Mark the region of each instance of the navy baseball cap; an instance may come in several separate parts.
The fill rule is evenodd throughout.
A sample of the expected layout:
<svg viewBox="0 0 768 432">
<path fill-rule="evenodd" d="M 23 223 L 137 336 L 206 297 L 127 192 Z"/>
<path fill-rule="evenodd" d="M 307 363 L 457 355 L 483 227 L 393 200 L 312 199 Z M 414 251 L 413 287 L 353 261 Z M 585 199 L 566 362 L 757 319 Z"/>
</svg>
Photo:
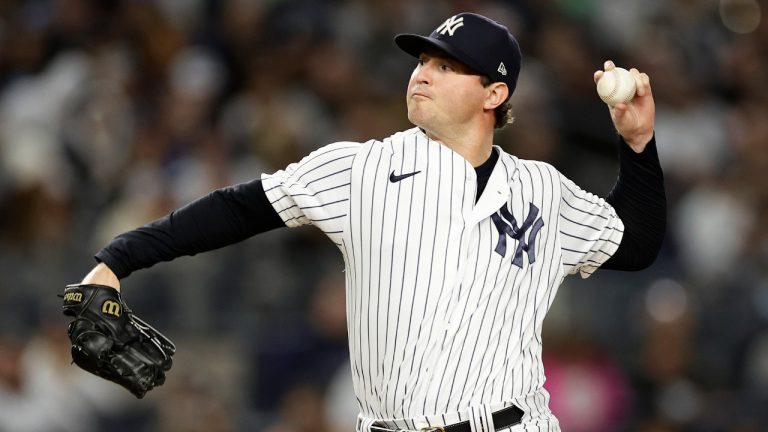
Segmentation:
<svg viewBox="0 0 768 432">
<path fill-rule="evenodd" d="M 506 27 L 486 17 L 474 13 L 462 12 L 449 18 L 439 26 L 428 36 L 412 34 L 398 34 L 395 38 L 395 42 L 403 51 L 417 58 L 428 48 L 436 48 L 445 52 L 478 73 L 489 77 L 495 82 L 503 82 L 507 84 L 510 95 L 514 92 L 521 66 L 522 56 L 518 42 Z"/>
</svg>

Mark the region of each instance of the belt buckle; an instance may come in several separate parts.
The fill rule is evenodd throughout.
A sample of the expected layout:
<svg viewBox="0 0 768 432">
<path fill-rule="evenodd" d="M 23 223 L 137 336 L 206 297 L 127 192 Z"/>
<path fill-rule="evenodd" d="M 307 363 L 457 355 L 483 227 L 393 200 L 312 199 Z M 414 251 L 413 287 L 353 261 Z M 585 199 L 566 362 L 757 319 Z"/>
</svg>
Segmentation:
<svg viewBox="0 0 768 432">
<path fill-rule="evenodd" d="M 419 432 L 445 432 L 445 431 L 444 427 L 438 426 L 433 426 L 431 427 L 424 427 L 420 429 L 419 428 Z"/>
</svg>

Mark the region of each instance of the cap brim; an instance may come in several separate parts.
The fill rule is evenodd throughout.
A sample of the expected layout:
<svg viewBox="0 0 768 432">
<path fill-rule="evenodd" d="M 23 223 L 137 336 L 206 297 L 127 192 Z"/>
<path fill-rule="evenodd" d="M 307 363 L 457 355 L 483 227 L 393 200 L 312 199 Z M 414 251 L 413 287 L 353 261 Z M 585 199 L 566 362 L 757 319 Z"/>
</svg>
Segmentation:
<svg viewBox="0 0 768 432">
<path fill-rule="evenodd" d="M 441 40 L 436 39 L 414 34 L 397 34 L 394 40 L 398 47 L 413 57 L 417 58 L 428 49 L 437 49 L 446 53 L 464 64 L 478 73 L 483 73 L 482 68 L 473 61 L 471 57 Z"/>
</svg>

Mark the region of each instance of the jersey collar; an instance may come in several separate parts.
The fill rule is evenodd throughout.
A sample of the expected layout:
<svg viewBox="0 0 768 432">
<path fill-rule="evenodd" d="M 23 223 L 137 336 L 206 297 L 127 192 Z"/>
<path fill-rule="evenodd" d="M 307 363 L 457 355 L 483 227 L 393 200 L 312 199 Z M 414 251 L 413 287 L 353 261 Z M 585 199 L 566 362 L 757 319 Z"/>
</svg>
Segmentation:
<svg viewBox="0 0 768 432">
<path fill-rule="evenodd" d="M 517 187 L 516 177 L 518 176 L 517 159 L 505 153 L 499 147 L 494 145 L 495 151 L 499 151 L 499 157 L 493 170 L 483 193 L 472 210 L 468 220 L 468 225 L 474 225 L 493 214 L 503 205 L 508 202 L 510 198 L 515 192 L 513 189 Z"/>
</svg>

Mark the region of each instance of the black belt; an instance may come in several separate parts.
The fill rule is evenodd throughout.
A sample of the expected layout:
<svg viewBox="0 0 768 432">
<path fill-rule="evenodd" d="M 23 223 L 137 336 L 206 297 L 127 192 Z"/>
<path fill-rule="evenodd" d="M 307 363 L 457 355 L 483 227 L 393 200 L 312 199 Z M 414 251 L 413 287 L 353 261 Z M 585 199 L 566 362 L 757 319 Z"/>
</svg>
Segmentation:
<svg viewBox="0 0 768 432">
<path fill-rule="evenodd" d="M 520 424 L 524 413 L 521 409 L 514 405 L 492 413 L 492 417 L 495 430 L 506 428 Z M 437 426 L 422 428 L 421 431 L 430 432 L 471 432 L 470 420 L 445 426 Z M 371 430 L 375 432 L 380 431 L 391 431 L 391 429 L 386 429 L 379 426 L 372 426 Z"/>
</svg>

